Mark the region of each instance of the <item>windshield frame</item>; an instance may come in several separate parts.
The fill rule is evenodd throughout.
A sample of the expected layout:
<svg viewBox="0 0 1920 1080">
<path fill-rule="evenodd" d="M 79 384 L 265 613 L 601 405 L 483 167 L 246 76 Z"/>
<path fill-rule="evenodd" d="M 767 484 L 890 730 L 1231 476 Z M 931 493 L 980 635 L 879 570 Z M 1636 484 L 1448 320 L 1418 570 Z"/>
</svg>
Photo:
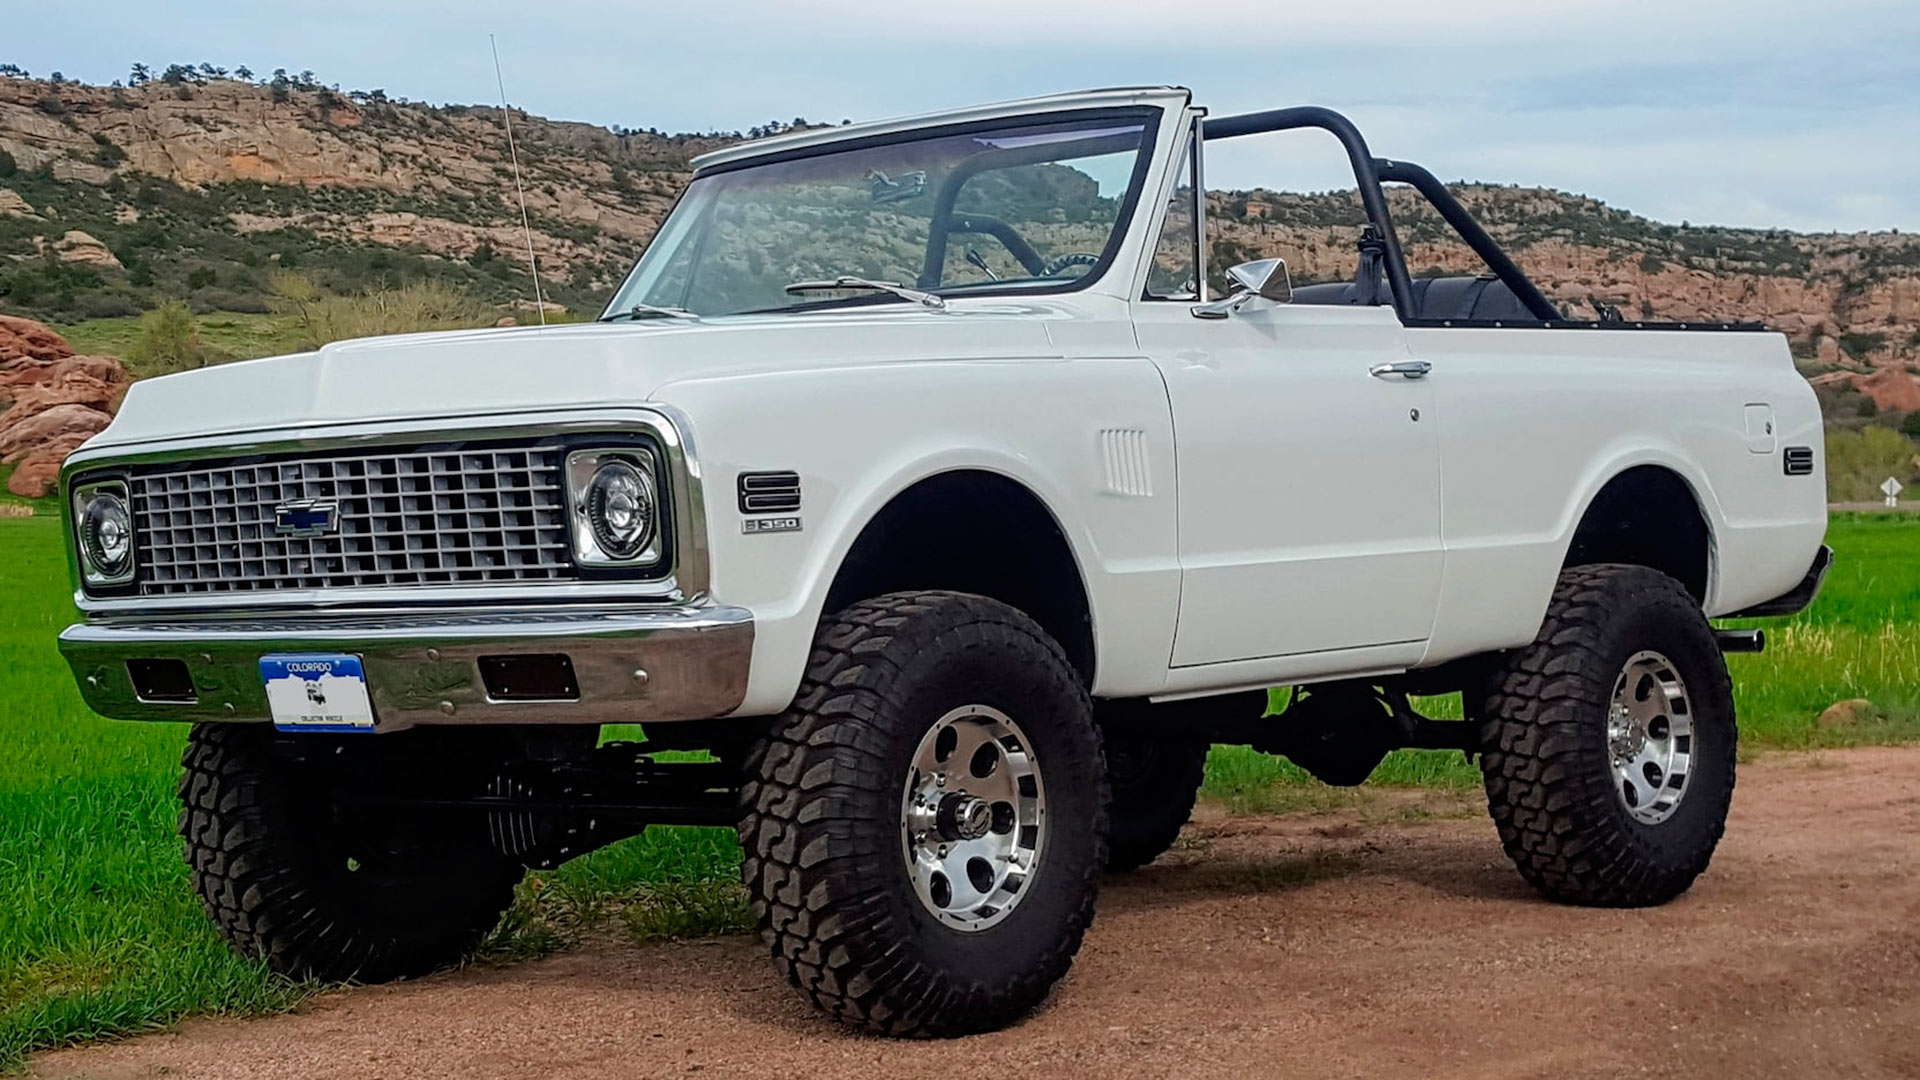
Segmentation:
<svg viewBox="0 0 1920 1080">
<path fill-rule="evenodd" d="M 1138 225 L 1139 212 L 1148 182 L 1160 155 L 1161 129 L 1167 110 L 1156 104 L 1143 103 L 1018 113 L 993 118 L 923 126 L 790 148 L 721 162 L 696 169 L 599 318 L 605 320 L 624 313 L 621 302 L 647 266 L 662 237 L 677 231 L 675 218 L 682 213 L 698 181 L 733 172 L 809 158 L 913 142 L 985 132 L 1077 122 L 1140 124 L 1139 142 L 1125 192 L 1117 208 L 1113 226 L 1097 261 L 1080 277 L 1055 285 L 1041 286 L 979 282 L 931 287 L 911 281 L 899 283 L 948 298 L 1050 296 L 1087 290 L 1105 278 Z M 788 313 L 904 303 L 899 297 L 881 293 L 798 303 L 708 317 Z M 937 236 L 938 247 L 944 248 L 954 235 L 967 235 L 950 228 Z M 703 246 L 706 234 L 698 220 L 686 224 L 699 232 L 693 242 Z M 703 216 L 713 212 L 718 200 L 709 200 L 695 212 Z M 936 246 L 936 236 L 929 236 L 929 252 Z"/>
</svg>

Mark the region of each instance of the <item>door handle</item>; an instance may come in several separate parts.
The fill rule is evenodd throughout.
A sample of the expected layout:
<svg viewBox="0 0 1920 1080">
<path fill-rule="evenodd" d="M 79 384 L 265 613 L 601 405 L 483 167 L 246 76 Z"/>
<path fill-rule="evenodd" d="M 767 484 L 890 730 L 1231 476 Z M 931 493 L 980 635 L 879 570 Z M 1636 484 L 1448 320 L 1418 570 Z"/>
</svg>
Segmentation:
<svg viewBox="0 0 1920 1080">
<path fill-rule="evenodd" d="M 1402 361 L 1376 363 L 1369 368 L 1369 374 L 1378 378 L 1388 378 L 1396 375 L 1409 380 L 1424 378 L 1432 371 L 1432 363 L 1422 360 Z"/>
</svg>

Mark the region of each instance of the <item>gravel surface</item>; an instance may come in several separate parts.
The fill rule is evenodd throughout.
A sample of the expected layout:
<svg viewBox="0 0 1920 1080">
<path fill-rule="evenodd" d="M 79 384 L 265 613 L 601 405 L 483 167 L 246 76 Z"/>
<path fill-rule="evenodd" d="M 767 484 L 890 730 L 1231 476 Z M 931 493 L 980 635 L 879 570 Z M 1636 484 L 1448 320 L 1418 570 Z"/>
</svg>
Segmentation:
<svg viewBox="0 0 1920 1080">
<path fill-rule="evenodd" d="M 1778 756 L 1743 765 L 1733 822 L 1712 868 L 1688 895 L 1660 910 L 1616 911 L 1555 907 L 1533 897 L 1501 856 L 1491 825 L 1466 800 L 1383 792 L 1332 813 L 1230 818 L 1204 813 L 1164 865 L 1110 880 L 1077 967 L 1042 1011 L 1007 1031 L 952 1042 L 893 1042 L 846 1034 L 814 1016 L 774 974 L 755 939 L 737 938 L 641 947 L 609 944 L 522 966 L 471 969 L 410 984 L 328 993 L 292 1016 L 254 1021 L 207 1020 L 125 1042 L 43 1055 L 31 1067 L 35 1077 L 419 1078 L 748 1076 L 885 1078 L 963 1076 L 1506 1078 L 1538 1077 L 1920 1076 L 1920 747 Z"/>
</svg>

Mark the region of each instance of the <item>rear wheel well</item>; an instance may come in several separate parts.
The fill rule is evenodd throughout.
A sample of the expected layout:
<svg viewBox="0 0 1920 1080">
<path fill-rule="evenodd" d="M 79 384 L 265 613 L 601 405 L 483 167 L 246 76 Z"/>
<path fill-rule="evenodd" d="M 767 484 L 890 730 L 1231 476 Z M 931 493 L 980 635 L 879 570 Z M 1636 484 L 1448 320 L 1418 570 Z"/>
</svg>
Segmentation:
<svg viewBox="0 0 1920 1080">
<path fill-rule="evenodd" d="M 1563 565 L 1569 567 L 1602 563 L 1627 563 L 1656 569 L 1678 580 L 1696 600 L 1704 604 L 1710 576 L 1711 554 L 1711 530 L 1690 486 L 1677 473 L 1660 466 L 1644 465 L 1631 468 L 1610 479 L 1591 503 L 1576 530 Z"/>
<path fill-rule="evenodd" d="M 1096 661 L 1090 604 L 1077 562 L 1055 518 L 1037 496 L 1019 482 L 991 472 L 964 470 L 939 474 L 920 481 L 894 497 L 863 529 L 834 578 L 825 605 L 829 614 L 868 597 L 906 590 L 944 589 L 986 595 L 1027 613 L 1059 643 L 1081 679 L 1091 686 Z"/>
</svg>

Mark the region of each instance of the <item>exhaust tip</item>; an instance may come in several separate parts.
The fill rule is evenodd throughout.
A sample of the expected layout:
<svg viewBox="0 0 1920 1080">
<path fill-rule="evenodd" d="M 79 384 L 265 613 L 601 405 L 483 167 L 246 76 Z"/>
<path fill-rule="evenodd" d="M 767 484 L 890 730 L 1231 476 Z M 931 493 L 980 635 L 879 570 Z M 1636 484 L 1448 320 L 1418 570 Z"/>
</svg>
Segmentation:
<svg viewBox="0 0 1920 1080">
<path fill-rule="evenodd" d="M 1745 629 L 1741 630 L 1721 629 L 1714 632 L 1722 653 L 1762 653 L 1766 645 L 1764 631 L 1757 629 Z"/>
</svg>

